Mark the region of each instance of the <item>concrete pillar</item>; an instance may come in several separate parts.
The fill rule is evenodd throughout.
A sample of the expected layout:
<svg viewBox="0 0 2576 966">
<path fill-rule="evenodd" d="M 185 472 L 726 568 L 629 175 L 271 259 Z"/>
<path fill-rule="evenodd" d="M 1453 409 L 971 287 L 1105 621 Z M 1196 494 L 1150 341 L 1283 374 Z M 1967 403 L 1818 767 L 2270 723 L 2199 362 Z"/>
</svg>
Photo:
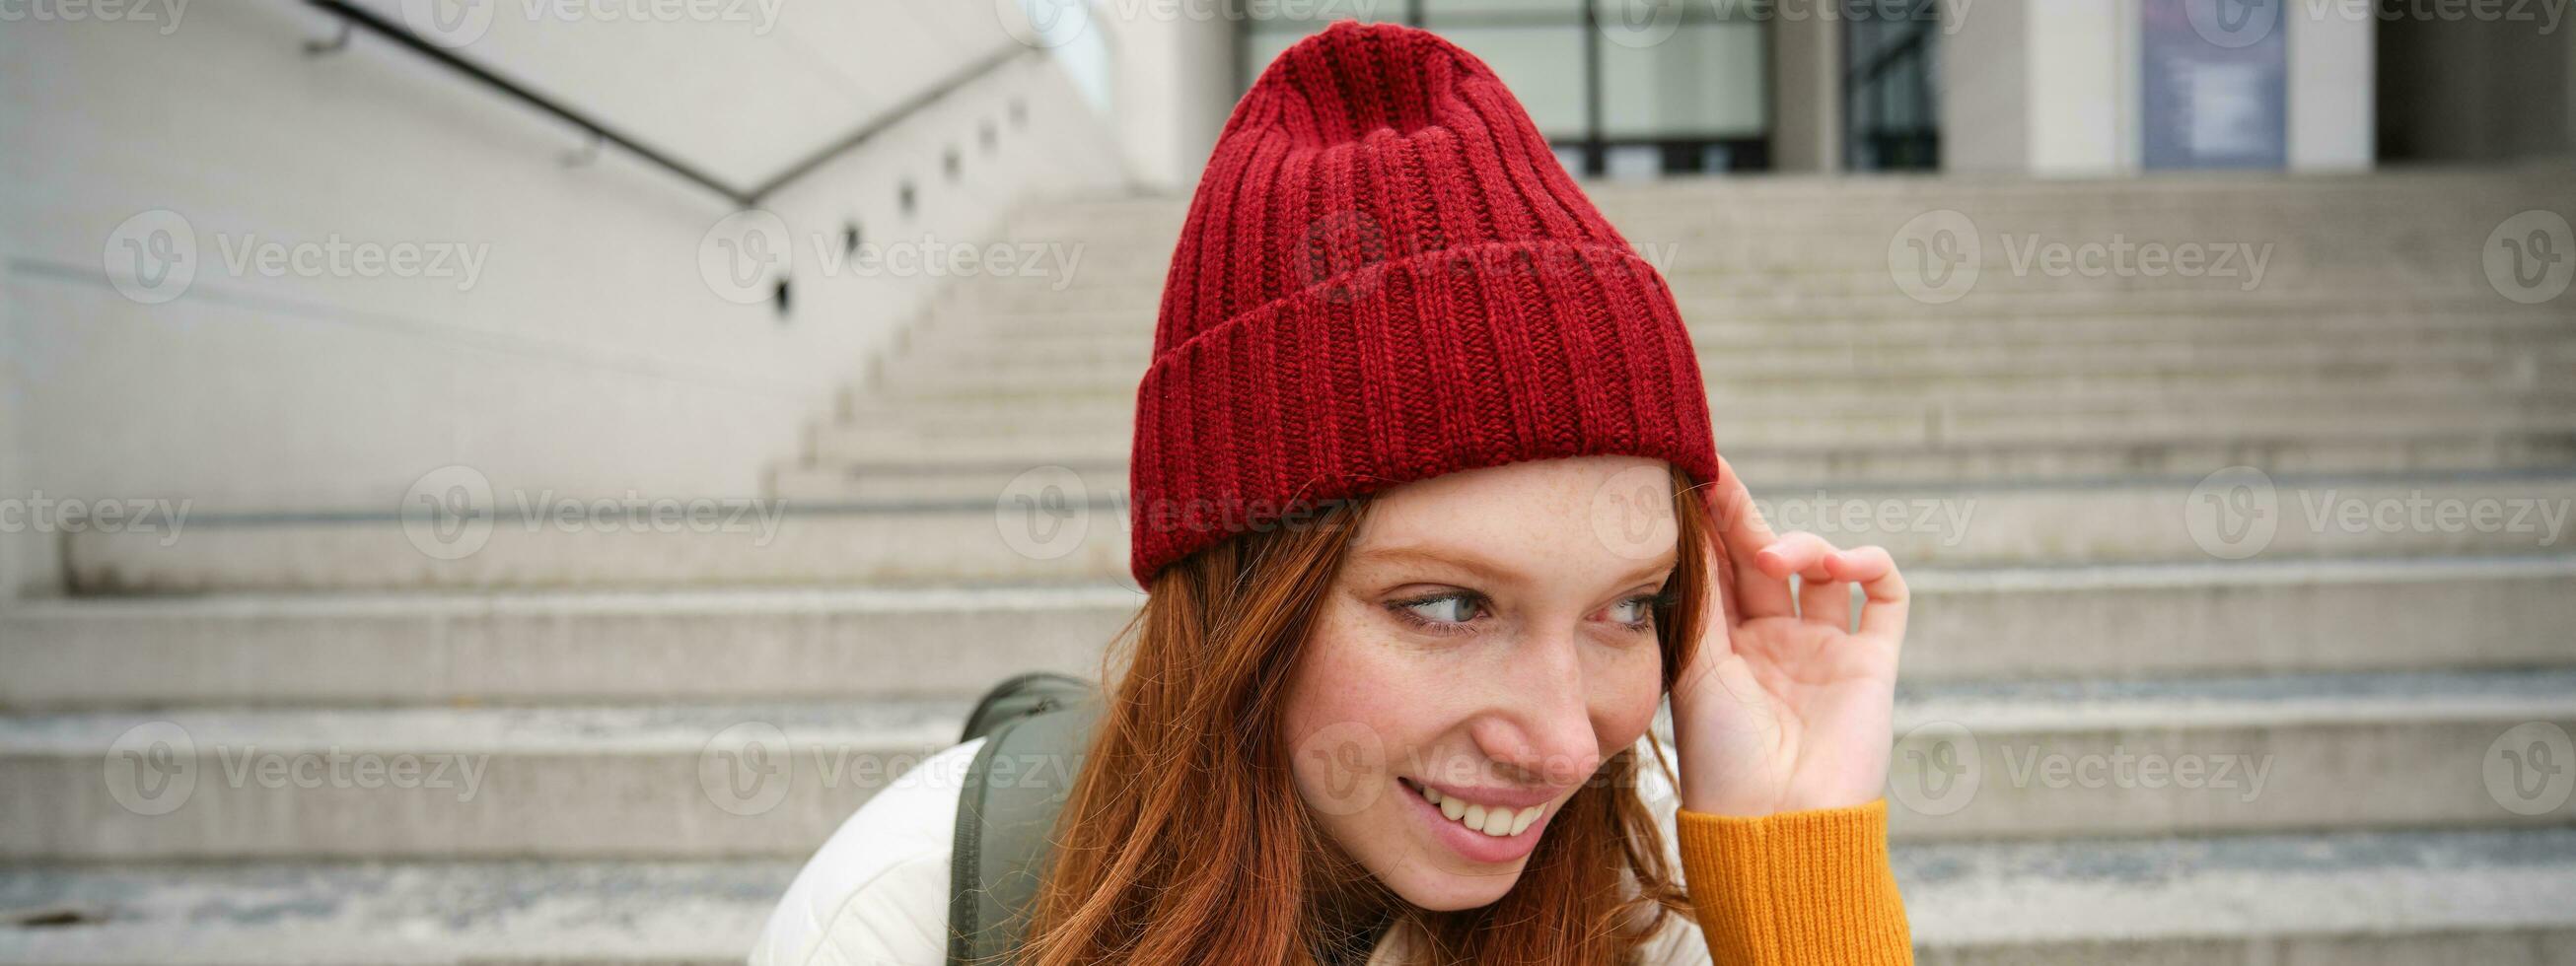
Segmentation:
<svg viewBox="0 0 2576 966">
<path fill-rule="evenodd" d="M 1834 172 L 1843 169 L 1843 41 L 1841 20 L 1831 17 L 1782 17 L 1771 22 L 1774 61 L 1772 136 L 1774 169 L 1785 172 Z"/>
<path fill-rule="evenodd" d="M 2375 19 L 2366 9 L 2353 16 L 2345 5 L 2326 5 L 2318 10 L 2294 5 L 2287 19 L 2288 164 L 2293 171 L 2344 171 L 2369 169 L 2375 160 Z"/>
<path fill-rule="evenodd" d="M 2029 90 L 2027 170 L 2034 174 L 2083 176 L 2132 171 L 2137 168 L 2136 133 L 2138 108 L 2135 42 L 2137 15 L 2134 0 L 2101 0 L 2079 3 L 2022 0 L 2026 30 L 2020 50 L 2026 64 L 2022 80 Z"/>
<path fill-rule="evenodd" d="M 2027 170 L 2029 152 L 2028 65 L 2026 56 L 2027 10 L 2022 0 L 1988 0 L 1972 5 L 1945 5 L 1941 55 L 1939 59 L 1943 167 L 1947 170 L 1963 172 L 2015 172 Z"/>
</svg>

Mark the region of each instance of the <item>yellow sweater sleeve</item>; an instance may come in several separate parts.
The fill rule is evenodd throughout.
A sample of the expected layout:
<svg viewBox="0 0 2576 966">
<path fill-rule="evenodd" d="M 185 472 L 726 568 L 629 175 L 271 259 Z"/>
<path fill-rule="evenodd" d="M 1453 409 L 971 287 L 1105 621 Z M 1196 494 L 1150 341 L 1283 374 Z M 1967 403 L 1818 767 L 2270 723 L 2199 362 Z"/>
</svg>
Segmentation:
<svg viewBox="0 0 2576 966">
<path fill-rule="evenodd" d="M 1912 963 L 1910 932 L 1887 852 L 1885 799 L 1863 805 L 1743 818 L 1680 810 L 1676 822 L 1687 887 L 1715 966 L 1882 966 Z"/>
</svg>

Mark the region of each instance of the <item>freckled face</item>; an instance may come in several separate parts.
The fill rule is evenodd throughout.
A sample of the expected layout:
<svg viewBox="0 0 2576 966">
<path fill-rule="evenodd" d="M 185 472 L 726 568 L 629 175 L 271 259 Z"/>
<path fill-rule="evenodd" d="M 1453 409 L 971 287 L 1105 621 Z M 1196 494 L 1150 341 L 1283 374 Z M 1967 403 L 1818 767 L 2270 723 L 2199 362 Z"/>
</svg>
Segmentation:
<svg viewBox="0 0 2576 966">
<path fill-rule="evenodd" d="M 1427 910 L 1458 910 L 1488 905 L 1511 889 L 1554 812 L 1609 758 L 1640 740 L 1660 699 L 1661 657 L 1652 621 L 1653 600 L 1674 567 L 1675 542 L 1669 528 L 1639 544 L 1633 530 L 1603 529 L 1603 509 L 1671 518 L 1669 488 L 1635 486 L 1640 478 L 1663 479 L 1664 462 L 1638 457 L 1584 457 L 1511 463 L 1395 486 L 1377 494 L 1310 631 L 1284 699 L 1283 722 L 1299 791 L 1325 832 L 1400 897 Z"/>
</svg>

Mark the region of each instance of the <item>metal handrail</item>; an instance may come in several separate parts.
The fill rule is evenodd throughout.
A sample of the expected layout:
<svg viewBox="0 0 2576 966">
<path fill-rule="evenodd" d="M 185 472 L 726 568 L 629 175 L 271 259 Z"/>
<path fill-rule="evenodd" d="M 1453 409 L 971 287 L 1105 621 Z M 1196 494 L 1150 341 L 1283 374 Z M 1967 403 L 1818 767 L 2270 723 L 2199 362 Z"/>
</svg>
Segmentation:
<svg viewBox="0 0 2576 966">
<path fill-rule="evenodd" d="M 752 208 L 781 188 L 927 108 L 962 87 L 1022 57 L 1040 52 L 1014 42 L 863 124 L 857 130 L 748 190 L 735 188 L 691 164 L 613 128 L 497 72 L 470 61 L 373 12 L 343 0 L 307 0 L 312 7 L 340 18 L 344 24 L 376 35 L 576 127 L 602 143 L 612 144 L 722 197 L 741 208 Z"/>
<path fill-rule="evenodd" d="M 747 193 L 753 204 L 830 161 L 857 148 L 902 121 L 928 108 L 938 101 L 975 80 L 994 72 L 1023 56 L 1035 56 L 1039 49 L 1014 42 L 963 69 L 842 138 L 793 164 Z"/>
</svg>

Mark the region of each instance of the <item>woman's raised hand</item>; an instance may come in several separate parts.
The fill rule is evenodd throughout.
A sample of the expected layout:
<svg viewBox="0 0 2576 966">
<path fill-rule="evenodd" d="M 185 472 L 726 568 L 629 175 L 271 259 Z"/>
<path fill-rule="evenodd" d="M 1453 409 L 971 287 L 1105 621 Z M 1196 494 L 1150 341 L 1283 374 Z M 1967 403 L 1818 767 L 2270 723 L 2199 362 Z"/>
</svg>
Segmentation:
<svg viewBox="0 0 2576 966">
<path fill-rule="evenodd" d="M 1741 481 L 1728 466 L 1721 479 L 1704 489 L 1718 528 L 1734 577 L 1733 599 L 1743 612 L 1726 612 L 1715 560 L 1709 562 L 1711 597 L 1697 655 L 1676 680 L 1671 698 L 1680 773 L 1681 808 L 1736 817 L 1865 804 L 1881 796 L 1892 752 L 1894 688 L 1908 610 L 1907 587 L 1887 551 L 1873 545 L 1844 550 L 1811 533 L 1772 534 Z M 1848 602 L 1853 584 L 1866 595 L 1855 631 Z"/>
</svg>

